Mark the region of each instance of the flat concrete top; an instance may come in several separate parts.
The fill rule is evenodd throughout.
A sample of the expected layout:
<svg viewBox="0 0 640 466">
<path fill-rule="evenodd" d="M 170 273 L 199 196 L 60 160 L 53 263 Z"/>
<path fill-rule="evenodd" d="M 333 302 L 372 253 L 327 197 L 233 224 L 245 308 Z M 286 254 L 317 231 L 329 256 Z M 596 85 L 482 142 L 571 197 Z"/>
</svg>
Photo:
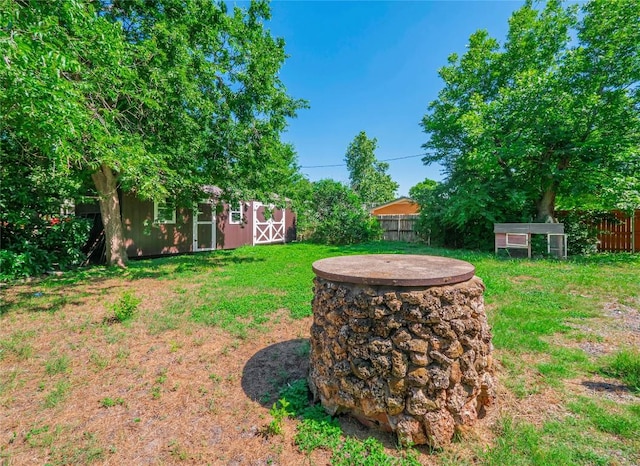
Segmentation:
<svg viewBox="0 0 640 466">
<path fill-rule="evenodd" d="M 475 268 L 472 264 L 460 260 L 436 256 L 393 254 L 376 254 L 374 255 L 359 255 L 332 257 L 316 261 L 312 265 L 312 269 L 317 276 L 331 281 L 372 285 L 389 285 L 401 287 L 432 286 L 451 284 L 462 282 L 471 279 L 475 273 Z"/>
</svg>

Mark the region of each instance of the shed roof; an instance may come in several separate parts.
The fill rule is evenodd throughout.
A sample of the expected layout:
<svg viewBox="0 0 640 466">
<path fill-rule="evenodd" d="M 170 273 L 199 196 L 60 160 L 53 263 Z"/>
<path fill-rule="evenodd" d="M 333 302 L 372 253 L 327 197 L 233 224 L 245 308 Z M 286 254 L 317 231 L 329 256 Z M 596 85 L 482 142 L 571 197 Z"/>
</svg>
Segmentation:
<svg viewBox="0 0 640 466">
<path fill-rule="evenodd" d="M 564 234 L 564 224 L 558 223 L 494 223 L 494 233 L 521 233 L 544 234 Z"/>
<path fill-rule="evenodd" d="M 401 212 L 404 213 L 418 213 L 420 209 L 419 205 L 412 199 L 408 197 L 403 196 L 386 203 L 378 205 L 370 209 L 370 213 L 374 215 L 381 213 L 380 211 L 388 210 L 395 206 L 402 206 L 411 205 L 411 212 Z"/>
</svg>

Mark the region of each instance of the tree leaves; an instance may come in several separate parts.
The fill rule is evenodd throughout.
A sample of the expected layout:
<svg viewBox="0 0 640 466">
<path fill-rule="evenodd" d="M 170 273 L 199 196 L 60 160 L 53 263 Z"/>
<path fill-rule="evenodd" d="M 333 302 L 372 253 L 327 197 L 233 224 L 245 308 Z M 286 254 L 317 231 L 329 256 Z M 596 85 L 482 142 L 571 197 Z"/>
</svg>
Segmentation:
<svg viewBox="0 0 640 466">
<path fill-rule="evenodd" d="M 639 148 L 640 144 L 640 4 L 632 0 L 613 1 L 593 0 L 584 5 L 579 15 L 576 5 L 564 7 L 560 1 L 552 0 L 538 10 L 530 1 L 511 16 L 507 38 L 502 48 L 482 30 L 470 36 L 468 51 L 461 57 L 453 55 L 440 73 L 445 85 L 421 122 L 430 138 L 424 147 L 433 151 L 423 159 L 425 163 L 440 162 L 448 176 L 440 191 L 445 194 L 444 217 L 453 226 L 479 220 L 515 221 L 534 209 L 538 220 L 549 220 L 553 215 L 556 197 L 573 199 L 575 204 L 595 193 L 617 192 L 617 196 L 602 196 L 600 207 L 620 207 L 616 200 L 638 198 L 639 183 L 618 183 L 620 170 L 640 180 Z"/>
<path fill-rule="evenodd" d="M 377 161 L 374 153 L 378 143 L 375 138 L 369 139 L 364 131 L 361 131 L 349 145 L 345 157 L 346 164 L 349 171 L 350 187 L 360 198 L 363 204 L 370 207 L 390 201 L 394 199 L 398 186 L 386 172 L 390 166 L 386 163 Z"/>
</svg>

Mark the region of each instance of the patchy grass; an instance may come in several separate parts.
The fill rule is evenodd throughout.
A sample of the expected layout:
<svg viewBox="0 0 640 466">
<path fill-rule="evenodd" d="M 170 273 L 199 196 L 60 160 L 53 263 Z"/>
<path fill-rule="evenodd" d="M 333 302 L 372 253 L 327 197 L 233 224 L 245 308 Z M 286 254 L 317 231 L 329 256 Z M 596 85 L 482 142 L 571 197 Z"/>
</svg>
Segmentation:
<svg viewBox="0 0 640 466">
<path fill-rule="evenodd" d="M 0 464 L 81 464 L 98 463 L 121 464 L 338 464 L 457 465 L 640 464 L 640 334 L 640 255 L 598 255 L 565 261 L 499 259 L 490 254 L 445 250 L 410 244 L 381 242 L 345 247 L 289 244 L 131 262 L 127 270 L 96 268 L 4 287 L 0 315 Z M 485 302 L 492 329 L 500 399 L 487 418 L 442 451 L 425 448 L 398 449 L 392 436 L 367 430 L 347 417 L 329 418 L 319 406 L 311 404 L 305 383 L 314 261 L 328 256 L 371 253 L 399 253 L 444 255 L 472 262 L 486 285 Z"/>
<path fill-rule="evenodd" d="M 614 355 L 607 361 L 605 366 L 602 370 L 604 374 L 619 378 L 627 384 L 635 392 L 640 393 L 640 350 L 636 349 L 630 349 L 626 348 L 621 350 Z"/>
</svg>

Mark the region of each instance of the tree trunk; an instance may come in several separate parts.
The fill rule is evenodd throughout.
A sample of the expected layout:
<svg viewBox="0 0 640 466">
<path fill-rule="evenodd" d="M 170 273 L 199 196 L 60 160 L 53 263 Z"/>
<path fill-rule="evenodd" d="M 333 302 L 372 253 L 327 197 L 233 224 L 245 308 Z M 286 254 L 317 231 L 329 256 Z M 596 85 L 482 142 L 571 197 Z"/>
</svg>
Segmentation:
<svg viewBox="0 0 640 466">
<path fill-rule="evenodd" d="M 545 223 L 556 223 L 555 214 L 555 205 L 556 191 L 555 187 L 551 186 L 544 193 L 541 199 L 536 202 L 537 211 L 536 222 Z"/>
<path fill-rule="evenodd" d="M 111 168 L 103 164 L 98 171 L 92 174 L 92 178 L 95 184 L 99 197 L 99 202 L 102 220 L 104 227 L 106 243 L 106 257 L 107 265 L 125 268 L 128 260 L 125 243 L 120 210 L 120 204 L 117 189 L 117 180 Z"/>
</svg>

